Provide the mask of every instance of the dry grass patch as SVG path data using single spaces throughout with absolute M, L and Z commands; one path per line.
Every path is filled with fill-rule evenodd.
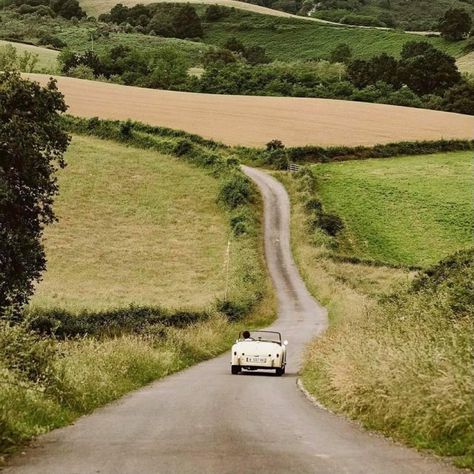
M 183 307 L 203 307 L 224 293 L 223 269 L 228 235 L 226 216 L 216 203 L 218 182 L 204 171 L 170 157 L 91 138 L 75 137 L 66 157 L 69 166 L 59 175 L 60 193 L 55 206 L 60 222 L 47 229 L 45 241 L 48 264 L 48 269 L 32 302 L 33 307 L 60 307 L 70 310 L 95 310 L 132 304 L 165 306 L 170 308 Z

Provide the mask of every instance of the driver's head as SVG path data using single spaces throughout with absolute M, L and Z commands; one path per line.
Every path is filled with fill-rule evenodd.
M 244 331 L 242 334 L 243 338 L 246 339 L 250 338 L 250 332 L 248 331 Z

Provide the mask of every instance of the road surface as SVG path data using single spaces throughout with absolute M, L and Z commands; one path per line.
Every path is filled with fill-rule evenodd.
M 283 186 L 264 173 L 250 168 L 243 169 L 260 186 L 265 202 L 265 243 L 267 263 L 278 295 L 279 318 L 272 328 L 282 331 L 289 342 L 289 363 L 286 376 L 253 374 L 230 375 L 230 354 L 208 361 L 157 382 L 79 420 L 73 425 L 41 437 L 25 453 L 14 458 L 5 471 L 10 474 L 51 474 L 214 473 L 245 474 L 255 473 L 382 474 L 436 474 L 458 472 L 444 464 L 365 432 L 343 419 L 313 406 L 296 387 L 297 373 L 304 344 L 327 327 L 326 311 L 311 297 L 300 278 L 291 255 L 289 239 L 289 201 Z
M 451 139 L 473 139 L 474 116 L 397 106 L 336 100 L 307 98 L 235 96 L 179 92 L 140 88 L 58 76 L 58 87 L 64 93 L 70 114 L 83 117 L 99 117 L 103 119 L 132 119 L 154 125 L 183 130 L 232 145 L 262 146 L 276 138 L 291 146 L 318 145 L 323 146 L 342 146 L 372 145 L 402 141 Z M 49 75 L 27 74 L 29 78 L 44 84 L 48 81 Z

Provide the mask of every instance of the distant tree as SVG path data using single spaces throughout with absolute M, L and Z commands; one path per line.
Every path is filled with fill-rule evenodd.
M 435 50 L 436 48 L 429 43 L 425 41 L 409 41 L 404 44 L 400 55 L 402 59 L 408 59 L 417 56 L 426 54 Z
M 129 8 L 120 3 L 119 3 L 112 8 L 110 12 L 110 21 L 117 24 L 120 24 L 127 21 Z
M 230 37 L 228 39 L 223 46 L 224 48 L 234 52 L 242 54 L 244 53 L 246 49 L 244 45 L 240 40 L 235 37 Z
M 448 111 L 471 115 L 474 115 L 474 83 L 463 82 L 450 88 L 445 94 L 441 103 L 443 109 Z
M 211 65 L 222 64 L 228 64 L 235 63 L 237 60 L 236 56 L 230 51 L 227 49 L 220 49 L 216 50 L 210 50 L 205 53 L 203 57 L 203 63 L 206 68 Z
M 206 10 L 203 17 L 205 21 L 213 22 L 218 20 L 229 15 L 230 11 L 230 10 L 224 7 L 217 5 L 209 5 L 206 9 Z
M 350 63 L 348 67 L 347 72 L 349 79 L 356 87 L 361 88 L 376 84 L 379 80 L 398 88 L 400 85 L 398 70 L 398 63 L 395 58 L 383 52 L 381 55 L 373 57 L 369 60 L 356 60 Z
M 330 62 L 335 63 L 341 63 L 348 64 L 353 56 L 353 53 L 349 45 L 345 43 L 341 43 L 331 52 L 330 57 Z
M 172 37 L 176 36 L 176 32 L 173 23 L 173 16 L 171 12 L 164 13 L 160 12 L 153 16 L 148 26 L 149 32 L 153 31 L 157 35 L 167 37 Z
M 442 95 L 449 88 L 460 82 L 461 76 L 456 65 L 455 59 L 445 53 L 434 48 L 427 48 L 424 53 L 409 57 L 400 61 L 399 66 L 399 77 L 402 82 L 419 95 L 434 94 Z
M 173 20 L 173 26 L 175 31 L 176 37 L 181 38 L 197 38 L 203 36 L 203 31 L 200 19 L 196 12 L 195 8 L 188 4 L 180 8 L 175 16 Z
M 455 8 L 450 8 L 440 20 L 439 23 L 439 29 L 443 37 L 452 41 L 459 41 L 468 36 L 473 24 L 470 14 L 466 10 Z
M 82 9 L 79 4 L 78 0 L 51 0 L 50 5 L 53 11 L 59 15 L 67 19 L 70 19 L 74 17 L 79 19 L 85 17 L 86 13 Z
M 267 56 L 265 48 L 258 46 L 251 46 L 245 49 L 244 56 L 248 63 L 252 65 L 262 64 L 266 64 L 271 62 L 271 58 Z
M 144 79 L 146 87 L 167 89 L 179 87 L 181 84 L 185 83 L 188 77 L 187 73 L 189 66 L 185 56 L 172 48 L 165 48 L 160 51 L 160 55 L 153 59 L 153 61 L 150 67 L 151 72 L 148 77 Z
M 56 170 L 65 166 L 63 156 L 68 146 L 69 138 L 59 124 L 59 113 L 67 111 L 63 97 L 57 90 L 56 83 L 52 80 L 44 89 L 38 84 L 22 79 L 18 73 L 2 72 L 0 78 L 0 317 L 12 320 L 19 320 L 21 307 L 26 304 L 33 293 L 35 284 L 47 266 L 42 241 L 44 227 L 56 220 L 53 208 L 54 197 L 59 192 L 55 174 Z

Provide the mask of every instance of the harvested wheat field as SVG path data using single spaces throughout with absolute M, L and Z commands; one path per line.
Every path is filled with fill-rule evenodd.
M 448 139 L 471 139 L 474 135 L 474 116 L 395 106 L 323 99 L 271 97 L 233 96 L 188 93 L 147 89 L 62 77 L 58 77 L 58 87 L 65 95 L 70 114 L 83 117 L 98 117 L 106 119 L 131 119 L 154 125 L 183 130 L 232 145 L 262 146 L 273 139 L 278 139 L 290 146 L 317 145 L 371 145 L 402 141 Z M 46 75 L 31 74 L 27 76 L 43 84 L 49 79 Z

